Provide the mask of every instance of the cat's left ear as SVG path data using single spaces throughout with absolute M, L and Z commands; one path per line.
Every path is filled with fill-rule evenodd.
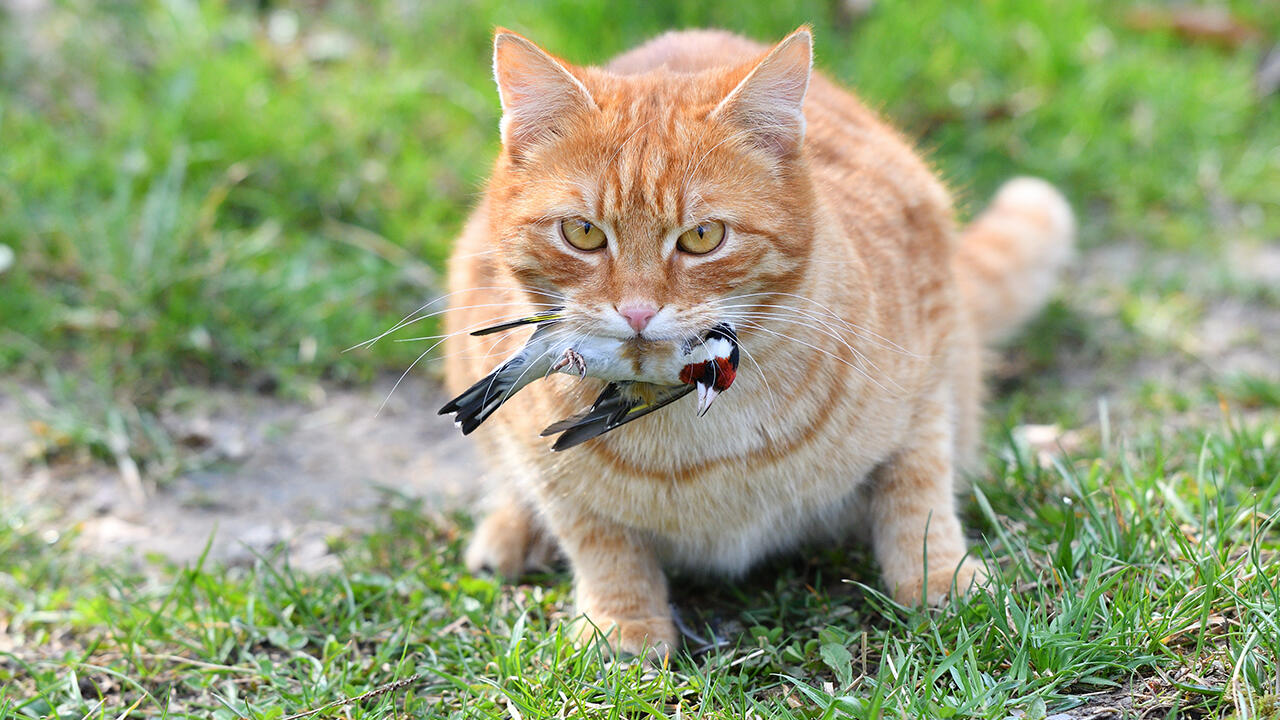
M 494 71 L 503 111 L 501 130 L 503 144 L 511 152 L 519 154 L 531 144 L 556 135 L 564 121 L 575 113 L 598 109 L 583 83 L 563 64 L 526 38 L 503 28 L 497 28 L 494 41 Z
M 803 143 L 805 124 L 802 108 L 812 69 L 812 36 L 808 26 L 802 26 L 776 45 L 713 110 L 711 117 L 729 122 L 748 131 L 757 145 L 781 158 L 798 153 Z

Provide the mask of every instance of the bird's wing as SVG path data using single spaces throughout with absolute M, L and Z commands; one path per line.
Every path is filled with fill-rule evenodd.
M 531 324 L 539 324 L 555 322 L 563 318 L 562 308 L 553 308 L 544 312 L 526 317 L 473 331 L 469 334 L 476 336 L 481 336 L 504 331 Z
M 554 323 L 547 323 L 539 327 L 529 339 L 523 348 L 458 396 L 441 407 L 437 414 L 456 413 L 455 422 L 465 435 L 473 431 L 514 394 L 530 383 L 541 378 L 553 359 L 547 344 L 551 340 L 549 336 Z
M 565 450 L 592 439 L 645 415 L 668 405 L 694 390 L 694 385 L 654 386 L 652 397 L 645 401 L 625 391 L 632 383 L 609 383 L 590 408 L 585 412 L 550 425 L 541 432 L 542 437 L 560 434 L 552 448 L 555 451 Z
M 512 395 L 519 389 L 514 386 L 524 373 L 526 358 L 522 355 L 518 355 L 505 362 L 496 369 L 439 409 L 439 414 L 456 413 L 455 421 L 464 435 L 469 434 L 485 420 Z

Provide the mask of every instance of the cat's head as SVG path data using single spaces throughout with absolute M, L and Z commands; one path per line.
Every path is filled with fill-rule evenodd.
M 540 303 L 554 293 L 580 331 L 611 337 L 677 341 L 700 334 L 730 314 L 741 315 L 771 292 L 791 293 L 804 272 L 813 232 L 812 194 L 801 151 L 806 123 L 801 112 L 812 64 L 811 33 L 802 27 L 764 54 L 724 59 L 718 68 L 683 74 L 663 67 L 639 73 L 621 74 L 563 63 L 519 35 L 500 29 L 496 35 L 494 67 L 503 109 L 502 151 L 489 192 L 490 233 L 503 263 Z M 689 49 L 697 54 L 718 52 L 710 46 Z

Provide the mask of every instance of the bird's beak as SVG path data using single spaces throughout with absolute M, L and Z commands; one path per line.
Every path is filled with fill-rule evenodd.
M 700 417 L 704 416 L 715 399 L 721 393 L 709 384 L 702 381 L 697 381 L 696 386 L 698 401 L 697 415 Z

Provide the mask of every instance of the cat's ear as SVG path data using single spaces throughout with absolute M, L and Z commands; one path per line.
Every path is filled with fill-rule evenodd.
M 738 84 L 716 107 L 711 116 L 746 130 L 758 145 L 781 158 L 800 151 L 805 131 L 805 121 L 802 108 L 812 69 L 812 36 L 807 26 L 802 26 L 776 45 Z
M 497 28 L 494 42 L 494 70 L 503 112 L 501 130 L 503 145 L 513 152 L 519 152 L 531 144 L 556 134 L 562 122 L 573 113 L 596 109 L 596 105 L 584 85 L 559 61 L 522 36 L 502 28 Z

